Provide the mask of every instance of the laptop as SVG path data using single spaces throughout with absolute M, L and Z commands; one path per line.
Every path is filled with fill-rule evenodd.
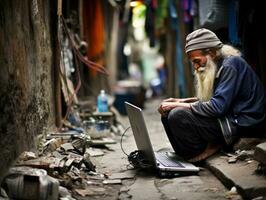
M 167 177 L 195 174 L 199 172 L 199 168 L 192 164 L 186 161 L 179 157 L 173 152 L 168 151 L 156 152 L 153 149 L 149 136 L 142 111 L 142 109 L 128 102 L 125 102 L 125 105 L 129 119 L 131 127 L 137 147 L 143 154 L 145 158 L 159 174 L 160 176 Z

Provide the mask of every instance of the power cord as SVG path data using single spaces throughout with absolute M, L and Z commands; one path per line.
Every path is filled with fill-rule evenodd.
M 126 133 L 131 127 L 129 127 L 131 126 L 127 127 L 121 136 L 120 144 L 121 148 L 121 149 L 126 156 L 128 157 L 129 156 L 124 150 L 122 144 L 123 138 Z
M 121 136 L 120 144 L 122 152 L 126 155 L 131 166 L 132 164 L 133 168 L 141 168 L 143 169 L 152 167 L 152 165 L 145 157 L 142 151 L 138 150 L 136 150 L 130 153 L 129 155 L 124 151 L 122 143 L 123 142 L 123 138 L 126 133 L 131 127 L 127 127 L 124 132 Z
M 152 166 L 149 160 L 146 159 L 142 151 L 138 150 L 131 152 L 129 156 L 128 155 L 128 160 L 131 165 L 135 168 L 137 169 L 138 168 L 144 169 L 152 167 Z

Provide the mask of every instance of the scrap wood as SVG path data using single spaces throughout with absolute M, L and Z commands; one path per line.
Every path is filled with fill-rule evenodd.
M 72 130 L 67 130 L 69 131 L 59 132 L 53 133 L 49 133 L 46 137 L 46 139 L 50 139 L 48 140 L 55 138 L 60 138 L 64 141 L 63 142 L 67 140 L 71 139 L 71 137 L 79 136 L 81 134 L 76 131 Z
M 75 158 L 69 158 L 65 163 L 65 165 L 68 169 L 70 167 L 75 160 Z
M 73 143 L 65 143 L 60 146 L 64 151 L 69 151 L 74 150 L 74 148 L 72 144 Z
M 43 148 L 43 152 L 47 151 L 48 150 L 53 151 L 60 147 L 60 146 L 63 142 L 62 138 L 53 138 L 51 139 L 44 144 Z
M 115 144 L 116 142 L 116 141 L 110 138 L 104 138 L 100 139 L 93 139 L 90 141 L 89 142 L 90 145 L 93 146 L 100 146 L 108 144 Z
M 52 162 L 52 161 L 47 159 L 41 158 L 36 158 L 38 159 L 34 159 L 21 162 L 20 161 L 15 164 L 15 166 L 26 166 L 35 168 L 44 169 L 49 169 L 49 167 Z
M 21 154 L 20 155 L 18 159 L 21 160 L 26 161 L 27 160 L 36 159 L 37 157 L 35 153 L 33 152 L 25 151 Z
M 50 164 L 50 168 L 53 168 L 51 169 L 55 168 L 59 168 L 60 162 L 63 158 L 55 158 L 53 163 Z

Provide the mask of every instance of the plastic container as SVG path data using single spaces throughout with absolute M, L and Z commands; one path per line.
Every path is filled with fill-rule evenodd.
M 101 90 L 100 93 L 97 98 L 97 111 L 100 112 L 108 112 L 108 99 L 106 94 L 104 90 Z
M 15 167 L 10 169 L 10 173 L 5 177 L 5 188 L 7 192 L 10 199 L 15 199 L 34 200 L 38 199 L 39 200 L 57 200 L 59 197 L 59 184 L 58 180 L 49 176 L 46 171 L 42 169 L 38 169 L 27 167 Z

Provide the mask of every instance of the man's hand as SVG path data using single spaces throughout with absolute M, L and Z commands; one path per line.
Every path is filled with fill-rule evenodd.
M 160 105 L 158 109 L 158 111 L 162 116 L 166 116 L 169 111 L 174 108 L 178 105 L 178 102 L 175 102 L 163 101 Z
M 158 109 L 158 111 L 162 116 L 166 116 L 170 110 L 171 110 L 177 107 L 188 108 L 190 108 L 190 105 L 191 104 L 187 103 L 182 102 L 182 99 L 178 99 L 170 98 L 171 99 L 167 99 L 163 101 L 160 105 Z

